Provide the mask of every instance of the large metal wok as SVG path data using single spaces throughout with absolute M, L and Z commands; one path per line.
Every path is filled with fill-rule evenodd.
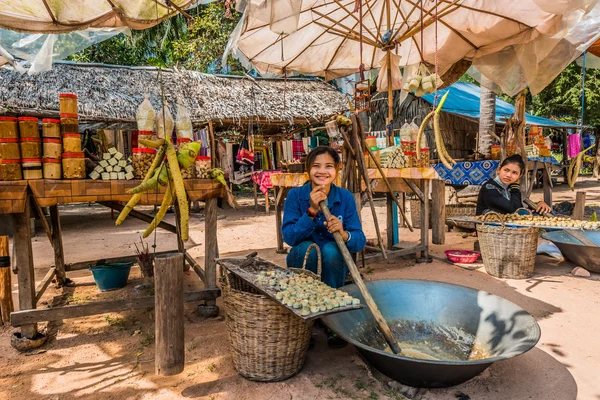
M 535 346 L 540 337 L 540 328 L 533 317 L 515 304 L 486 292 L 451 284 L 417 280 L 384 280 L 365 283 L 406 355 L 422 354 L 433 355 L 442 361 L 421 359 L 395 355 L 385 348 L 386 343 L 376 326 L 374 319 L 367 308 L 327 316 L 322 319 L 327 326 L 354 346 L 370 364 L 385 375 L 406 385 L 431 388 L 453 386 L 473 378 L 495 362 L 523 354 Z M 469 352 L 475 348 L 484 349 L 488 359 L 468 360 Z M 354 297 L 362 298 L 355 285 L 349 285 L 342 288 Z
M 566 259 L 590 271 L 600 273 L 600 247 L 586 246 L 572 236 L 561 230 L 546 233 L 542 235 L 542 238 L 552 241 L 559 249 Z M 580 232 L 593 242 L 600 246 L 600 232 L 594 231 L 582 231 Z

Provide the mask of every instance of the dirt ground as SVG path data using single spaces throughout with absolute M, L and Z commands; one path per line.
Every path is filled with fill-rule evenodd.
M 525 280 L 504 280 L 491 277 L 483 269 L 467 270 L 443 261 L 443 251 L 452 248 L 472 249 L 474 239 L 453 232 L 446 235 L 446 245 L 431 247 L 434 260 L 431 264 L 416 264 L 412 258 L 388 263 L 369 264 L 362 272 L 367 280 L 408 278 L 449 282 L 487 291 L 512 301 L 533 315 L 541 326 L 542 336 L 536 347 L 522 356 L 496 363 L 480 375 L 467 383 L 447 389 L 421 390 L 415 395 L 366 365 L 352 345 L 338 351 L 328 348 L 323 330 L 315 328 L 316 344 L 308 353 L 305 367 L 295 377 L 279 383 L 253 383 L 239 376 L 233 366 L 223 314 L 214 319 L 202 320 L 195 314 L 195 304 L 186 304 L 185 346 L 186 366 L 184 372 L 174 377 L 160 377 L 154 374 L 154 330 L 152 310 L 122 312 L 39 324 L 50 333 L 49 343 L 30 354 L 20 354 L 10 346 L 11 327 L 0 327 L 0 399 L 175 399 L 186 398 L 211 399 L 403 399 L 405 394 L 417 399 L 600 399 L 600 343 L 596 340 L 600 329 L 600 274 L 593 274 L 590 280 L 569 275 L 574 265 L 544 256 L 537 257 L 535 276 Z M 120 229 L 114 227 L 110 211 L 99 206 L 78 205 L 62 207 L 63 240 L 68 263 L 134 253 L 133 245 L 147 224 L 129 218 Z M 275 254 L 276 243 L 274 214 L 265 215 L 263 202 L 255 212 L 250 200 L 242 199 L 242 210 L 222 210 L 218 225 L 220 256 L 241 255 L 255 250 L 263 257 L 285 266 L 285 255 Z M 148 289 L 134 289 L 142 281 L 138 268 L 134 268 L 127 288 L 100 294 L 87 270 L 69 274 L 77 286 L 60 289 L 51 286 L 42 298 L 39 307 L 63 304 L 80 304 L 101 299 L 113 299 L 150 294 Z M 43 232 L 39 229 L 33 244 L 36 266 L 36 276 L 39 281 L 53 261 L 52 250 Z M 201 214 L 191 214 L 189 252 L 201 262 L 204 249 L 204 225 Z M 584 180 L 576 188 L 588 192 L 588 203 L 600 202 L 600 186 L 596 181 Z M 172 234 L 158 229 L 156 237 L 157 251 L 175 249 L 176 243 Z M 376 237 L 369 211 L 365 209 L 362 216 L 368 238 Z M 555 202 L 576 197 L 561 185 L 555 188 Z M 202 286 L 194 274 L 185 277 L 186 290 Z M 380 222 L 385 229 L 385 204 L 378 200 L 377 207 Z M 411 233 L 403 229 L 400 236 L 403 241 L 416 241 L 418 231 Z M 533 199 L 542 198 L 537 190 Z M 15 296 L 17 292 L 14 276 L 13 284 Z

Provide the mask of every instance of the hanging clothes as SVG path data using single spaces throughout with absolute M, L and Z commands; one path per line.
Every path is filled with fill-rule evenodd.
M 570 159 L 571 158 L 575 158 L 577 155 L 581 150 L 581 138 L 580 134 L 573 134 L 568 137 L 568 144 L 567 153 Z

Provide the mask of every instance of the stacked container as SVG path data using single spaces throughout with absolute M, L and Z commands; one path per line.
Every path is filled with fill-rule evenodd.
M 20 142 L 20 149 L 22 161 L 22 171 L 23 179 L 42 179 L 42 154 L 41 141 L 39 129 L 39 119 L 36 117 L 23 116 L 18 118 Z
M 45 179 L 62 179 L 62 168 L 61 163 L 62 151 L 61 128 L 61 121 L 58 119 L 47 118 L 42 120 L 43 162 L 43 175 Z
M 68 179 L 82 179 L 86 177 L 85 162 L 84 154 L 82 153 L 81 138 L 79 133 L 78 116 L 78 98 L 76 94 L 68 93 L 62 93 L 59 95 L 60 107 L 60 119 L 62 139 L 62 166 L 63 178 Z
M 0 157 L 1 161 L 0 166 L 0 180 L 22 180 L 21 159 L 17 118 L 13 117 L 4 116 L 0 118 Z

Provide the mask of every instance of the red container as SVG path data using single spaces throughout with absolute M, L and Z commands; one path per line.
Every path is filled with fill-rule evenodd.
M 450 261 L 456 263 L 470 264 L 475 262 L 480 256 L 480 253 L 475 251 L 457 250 L 448 250 L 444 252 L 449 260 Z

